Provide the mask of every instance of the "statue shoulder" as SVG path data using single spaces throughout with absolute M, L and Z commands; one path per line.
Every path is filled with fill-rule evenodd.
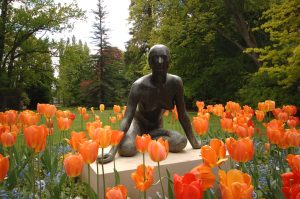
M 178 86 L 182 87 L 183 85 L 183 83 L 181 77 L 180 77 L 176 75 L 170 74 L 169 73 L 167 78 L 169 82 L 169 83 L 174 84 L 177 88 Z

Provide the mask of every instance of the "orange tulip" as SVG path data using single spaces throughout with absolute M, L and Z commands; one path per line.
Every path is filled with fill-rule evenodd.
M 37 107 L 37 111 L 39 114 L 43 114 L 45 118 L 46 117 L 48 119 L 52 118 L 54 115 L 57 109 L 56 109 L 55 105 L 45 104 L 39 104 L 38 102 Z
M 300 146 L 300 130 L 298 129 L 286 129 L 284 135 L 284 137 L 282 138 L 284 141 L 283 143 L 287 145 L 289 147 L 296 147 Z
M 126 199 L 127 197 L 127 188 L 123 185 L 119 184 L 121 185 L 117 185 L 117 186 L 112 188 L 108 187 L 106 190 L 106 199 Z
M 203 135 L 207 133 L 208 129 L 208 119 L 199 117 L 194 117 L 193 120 L 193 125 L 195 130 L 198 135 Z
M 124 135 L 124 132 L 123 131 L 113 130 L 112 129 L 111 141 L 111 145 L 114 146 L 118 145 L 122 139 Z
M 121 107 L 118 105 L 114 105 L 113 108 L 114 113 L 117 114 L 121 111 Z
M 234 117 L 241 109 L 241 106 L 237 103 L 236 102 L 228 101 L 225 106 L 225 107 L 226 112 L 230 112 Z
M 113 123 L 111 124 L 116 123 L 116 117 L 114 116 L 113 116 L 109 117 L 110 124 L 111 123 Z
M 55 114 L 56 116 L 56 118 L 64 117 L 65 118 L 69 118 L 69 117 L 71 113 L 69 110 L 64 111 L 60 110 L 57 110 Z
M 14 110 L 7 110 L 9 111 L 5 111 L 3 114 L 1 111 L 0 122 L 0 123 L 8 125 L 12 125 L 16 124 L 18 117 L 18 112 Z
M 84 162 L 82 156 L 79 154 L 68 154 L 64 160 L 64 168 L 66 172 L 67 176 L 72 177 L 76 177 L 80 175 L 82 171 L 84 164 Z
M 168 117 L 169 114 L 169 110 L 165 110 L 163 114 L 165 117 Z
M 131 177 L 135 184 L 136 189 L 140 190 L 141 191 L 145 191 L 150 188 L 153 183 L 153 181 L 154 167 L 148 166 L 143 167 L 145 166 L 142 164 L 137 167 L 136 172 L 133 173 L 132 172 Z M 144 168 L 146 168 L 146 171 L 144 171 Z
M 48 133 L 47 127 L 44 125 L 36 126 L 35 124 L 24 129 L 24 135 L 26 142 L 27 146 L 31 148 L 36 152 L 40 152 L 44 150 L 46 145 L 46 141 Z
M 283 122 L 286 122 L 288 119 L 289 118 L 288 113 L 284 112 L 280 112 L 279 114 L 278 112 L 277 119 Z
M 120 120 L 122 120 L 123 116 L 123 114 L 122 113 L 118 113 L 117 115 L 117 119 Z
M 204 191 L 207 189 L 212 188 L 214 185 L 215 181 L 215 177 L 213 173 L 212 172 L 212 168 L 208 166 L 205 164 L 200 164 L 200 165 L 194 168 L 189 172 L 193 173 L 196 177 L 196 178 L 200 180 Z
M 70 139 L 71 140 L 67 139 L 66 140 L 72 149 L 76 151 L 77 150 L 78 150 L 80 144 L 81 144 L 85 141 L 87 140 L 86 136 L 84 132 L 78 132 L 72 131 L 71 134 Z
M 178 113 L 176 105 L 175 105 L 172 111 L 172 120 L 173 122 L 178 120 Z
M 226 161 L 225 157 L 226 151 L 224 143 L 220 140 L 216 139 L 212 139 L 210 142 L 210 146 L 206 145 L 201 147 L 201 155 L 204 161 L 204 163 L 211 167 L 217 166 L 221 165 L 224 161 Z
M 265 143 L 264 145 L 265 149 L 267 152 L 270 151 L 270 143 Z
M 231 118 L 226 118 L 224 117 L 220 119 L 221 127 L 223 130 L 230 133 L 233 132 L 233 122 Z
M 245 162 L 249 161 L 253 158 L 254 152 L 254 146 L 253 142 L 249 137 L 245 138 L 241 138 L 236 141 L 235 139 L 231 137 L 226 139 L 226 146 L 229 153 L 233 160 L 234 160 L 238 162 Z
M 9 169 L 9 161 L 8 157 L 3 157 L 1 153 L 0 155 L 0 182 L 4 180 L 5 176 L 6 176 Z
M 223 115 L 224 111 L 224 106 L 221 104 L 216 104 L 215 106 L 214 104 L 212 111 L 214 115 L 221 117 Z
M 95 142 L 91 140 L 87 140 L 89 141 L 84 141 L 83 143 L 79 145 L 79 149 L 78 150 L 82 157 L 84 162 L 87 164 L 90 164 L 97 160 L 98 153 L 98 144 Z
M 86 114 L 86 108 L 84 107 L 78 107 L 77 109 L 79 114 L 82 115 L 82 116 Z
M 2 133 L 0 138 L 1 142 L 4 147 L 9 147 L 13 146 L 16 141 L 17 135 L 17 133 L 15 132 L 5 132 L 3 133 Z
M 297 113 L 297 107 L 293 105 L 287 105 L 282 107 L 283 111 L 287 113 L 289 116 L 294 115 Z
M 84 121 L 88 121 L 89 119 L 89 113 L 88 115 L 87 113 L 83 115 L 83 117 Z
M 112 131 L 110 128 L 111 127 L 105 127 L 103 128 L 96 128 L 94 132 L 93 137 L 92 139 L 98 143 L 100 148 L 104 148 L 108 147 L 111 143 Z
M 252 199 L 253 187 L 251 184 L 251 177 L 246 173 L 244 173 L 239 170 L 233 169 L 234 170 L 229 170 L 226 175 L 226 172 L 220 169 L 218 173 L 220 180 L 220 184 L 221 194 L 223 199 L 237 199 L 235 198 Z
M 104 104 L 100 104 L 99 107 L 100 112 L 103 112 L 105 109 L 105 105 Z
M 286 161 L 287 159 L 289 165 L 293 172 L 299 174 L 300 176 L 300 155 L 298 155 L 288 154 L 286 158 Z
M 178 199 L 189 199 L 193 198 L 198 199 L 202 199 L 203 197 L 203 189 L 200 180 L 196 179 L 195 175 L 192 173 L 187 173 L 183 176 L 179 176 L 178 174 L 174 174 L 173 180 L 174 182 L 174 188 L 175 198 Z
M 73 121 L 71 119 L 62 117 L 59 117 L 57 120 L 58 125 L 58 129 L 62 131 L 64 131 L 68 130 L 71 126 Z
M 196 105 L 198 109 L 198 112 L 203 110 L 201 109 L 204 109 L 204 105 L 205 107 L 204 101 L 196 101 Z
M 278 144 L 282 143 L 284 135 L 284 124 L 283 122 L 279 120 L 274 119 L 267 124 L 266 125 L 266 133 L 268 138 L 270 142 L 270 143 L 280 145 Z
M 148 134 L 144 134 L 141 136 L 137 135 L 136 138 L 136 147 L 139 152 L 144 153 L 148 151 L 148 147 L 151 140 L 151 136 Z
M 275 101 L 269 100 L 265 100 L 266 111 L 268 112 L 274 110 L 275 108 Z
M 102 122 L 98 121 L 93 121 L 95 122 L 87 122 L 86 125 L 86 129 L 88 133 L 88 135 L 89 135 L 91 139 L 93 139 L 93 135 L 96 128 L 98 128 L 102 127 Z
M 255 110 L 256 119 L 259 121 L 263 121 L 264 117 L 265 117 L 265 112 L 259 110 Z
M 29 126 L 33 125 L 37 125 L 38 121 L 39 123 L 40 115 L 37 113 L 32 112 L 34 111 L 24 110 L 26 111 L 22 111 L 19 115 L 19 121 L 24 125 Z
M 169 149 L 169 144 L 167 140 L 163 140 L 163 139 L 161 136 L 157 141 L 155 140 L 151 140 L 148 147 L 148 152 L 152 161 L 157 162 L 159 162 L 166 159 L 168 155 Z
M 238 137 L 244 138 L 247 137 L 252 137 L 254 134 L 254 128 L 252 126 L 248 126 L 245 122 L 245 124 L 234 124 L 233 126 L 235 134 L 239 136 Z
M 289 116 L 289 118 L 287 122 L 288 126 L 291 128 L 296 128 L 296 127 L 299 123 L 299 117 Z

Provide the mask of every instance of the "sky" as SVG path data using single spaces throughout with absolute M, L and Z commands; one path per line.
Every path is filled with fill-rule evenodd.
M 109 41 L 112 46 L 115 46 L 124 51 L 125 49 L 125 42 L 130 39 L 129 30 L 129 25 L 127 20 L 129 15 L 129 9 L 130 0 L 104 0 L 104 4 L 106 12 L 108 12 L 107 17 L 105 21 L 106 22 L 106 26 L 109 30 L 108 35 L 109 37 Z M 63 38 L 72 37 L 72 35 L 75 35 L 76 39 L 81 39 L 82 41 L 87 43 L 91 51 L 94 51 L 96 47 L 94 45 L 91 38 L 93 35 L 92 31 L 94 31 L 92 27 L 95 20 L 92 10 L 97 8 L 97 4 L 98 0 L 77 0 L 78 7 L 86 11 L 87 20 L 83 21 L 76 21 L 74 24 L 74 28 L 71 32 L 65 31 L 61 34 L 55 35 L 56 39 L 61 37 Z M 57 2 L 66 3 L 71 3 L 73 0 L 56 0 Z

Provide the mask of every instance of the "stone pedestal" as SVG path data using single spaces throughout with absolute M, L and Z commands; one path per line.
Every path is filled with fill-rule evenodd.
M 170 172 L 172 179 L 175 172 L 181 175 L 186 173 L 196 166 L 202 163 L 202 159 L 200 156 L 200 149 L 194 149 L 188 144 L 182 152 L 178 153 L 169 153 L 168 158 L 160 163 L 161 173 L 162 176 L 167 176 L 166 168 Z M 135 172 L 136 169 L 139 164 L 142 164 L 142 154 L 138 154 L 133 157 L 124 157 L 116 156 L 116 168 L 119 173 L 120 177 L 120 182 L 127 187 L 128 191 L 128 197 L 135 199 L 135 198 L 139 198 L 139 191 L 135 187 L 133 180 L 131 178 L 131 173 Z M 91 164 L 90 173 L 91 186 L 96 193 L 97 189 L 97 177 L 99 178 L 99 189 L 100 197 L 98 198 L 103 198 L 102 177 L 102 171 L 101 164 L 98 164 L 98 168 L 99 174 L 97 175 L 97 163 Z M 106 183 L 106 187 L 114 187 L 114 181 L 113 162 L 110 163 L 104 164 L 105 177 Z M 158 181 L 159 177 L 158 176 L 157 163 L 151 160 L 148 153 L 145 154 L 146 165 L 155 166 L 154 177 L 154 183 Z M 158 183 L 157 185 L 153 185 L 147 192 L 148 197 L 156 198 L 156 191 L 161 192 L 161 185 Z M 86 182 L 88 181 L 88 175 L 87 166 L 85 166 L 82 175 L 82 180 Z M 164 190 L 167 197 L 167 183 L 168 185 L 167 179 L 163 179 Z M 228 162 L 225 162 L 222 167 L 226 170 L 229 165 Z M 217 169 L 215 169 L 213 173 L 217 174 Z M 101 152 L 99 149 L 99 155 Z

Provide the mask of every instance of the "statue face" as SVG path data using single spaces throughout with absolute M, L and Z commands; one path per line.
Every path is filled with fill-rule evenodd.
M 169 53 L 167 47 L 166 47 L 162 45 L 156 45 L 150 49 L 148 61 L 154 75 L 155 74 L 166 74 L 168 71 L 170 60 Z

